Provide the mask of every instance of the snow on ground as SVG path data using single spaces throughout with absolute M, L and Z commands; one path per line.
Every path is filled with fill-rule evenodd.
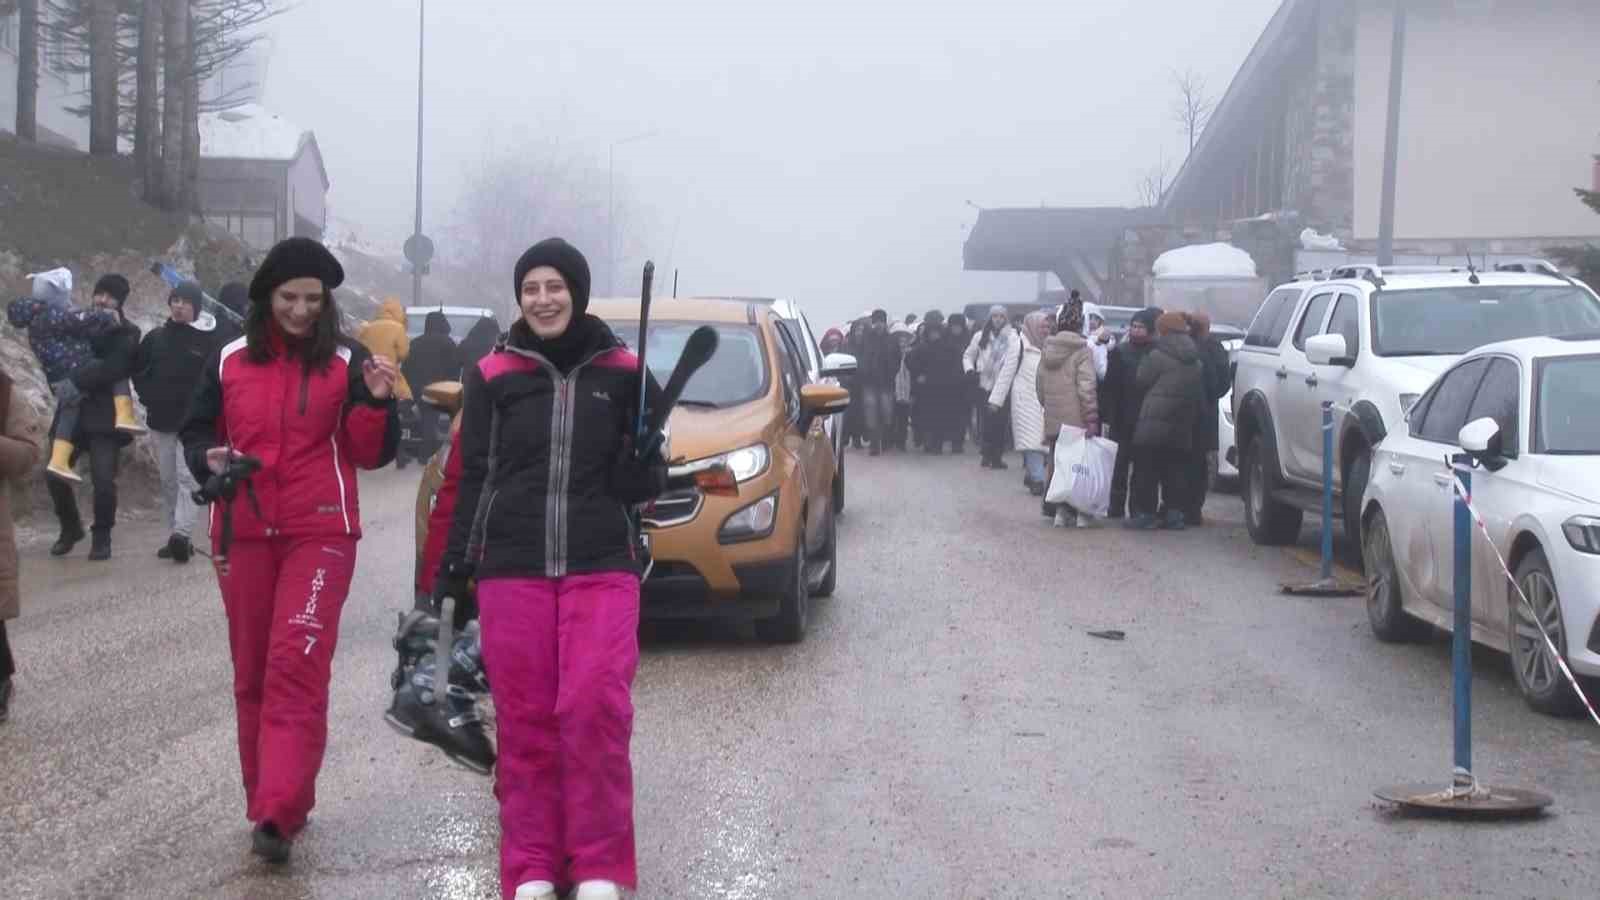
M 1163 253 L 1152 265 L 1153 274 L 1159 278 L 1209 277 L 1214 278 L 1238 278 L 1252 279 L 1258 276 L 1254 262 L 1246 251 L 1226 243 L 1212 243 L 1185 246 Z

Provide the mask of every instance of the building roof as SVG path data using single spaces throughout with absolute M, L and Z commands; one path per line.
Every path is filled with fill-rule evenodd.
M 1282 62 L 1298 50 L 1300 40 L 1314 31 L 1320 0 L 1283 0 L 1236 74 L 1176 177 L 1172 181 L 1162 199 L 1161 208 L 1168 211 L 1182 208 L 1191 195 L 1204 188 L 1207 181 L 1218 174 L 1213 170 L 1236 162 L 1236 149 L 1230 144 L 1241 137 L 1251 140 L 1260 127 L 1261 105 L 1280 95 L 1283 88 L 1277 77 Z
M 1160 223 L 1163 219 L 1157 210 L 1114 207 L 1031 207 L 982 210 L 965 243 L 963 250 L 964 268 L 971 271 L 1061 272 L 1073 254 L 1084 254 L 1090 259 L 1103 259 L 1129 227 Z
M 204 113 L 199 116 L 201 156 L 208 159 L 235 159 L 292 163 L 308 149 L 314 151 L 325 189 L 329 183 L 314 133 L 303 129 L 258 104 L 248 103 L 225 110 Z

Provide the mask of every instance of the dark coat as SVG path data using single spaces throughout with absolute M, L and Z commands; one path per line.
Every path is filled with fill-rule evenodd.
M 869 329 L 860 339 L 858 345 L 859 353 L 857 371 L 858 383 L 865 387 L 892 390 L 901 365 L 902 354 L 898 342 L 893 335 Z
M 471 366 L 493 350 L 502 333 L 496 320 L 485 317 L 475 323 L 459 344 L 460 360 L 464 369 Z
M 1194 449 L 1200 451 L 1215 451 L 1220 449 L 1219 415 L 1218 402 L 1231 388 L 1230 361 L 1227 349 L 1215 337 L 1208 337 L 1196 343 L 1203 369 L 1204 387 L 1206 400 L 1201 409 L 1196 424 Z
M 83 396 L 77 430 L 72 440 L 81 445 L 92 437 L 114 436 L 123 447 L 133 439 L 128 434 L 117 431 L 113 389 L 117 381 L 131 378 L 136 364 L 141 334 L 136 325 L 124 322 L 95 340 L 93 346 L 96 358 L 73 373 L 72 380 Z
M 223 343 L 216 330 L 205 331 L 169 320 L 164 325 L 145 336 L 139 346 L 132 377 L 133 385 L 146 409 L 148 427 L 156 432 L 178 433 L 208 359 Z
M 450 325 L 447 317 L 442 313 L 435 311 L 428 314 L 425 320 L 424 333 L 410 343 L 410 353 L 402 367 L 406 378 L 418 399 L 427 385 L 438 382 L 460 380 L 462 368 L 460 350 L 450 336 Z
M 1126 442 L 1131 439 L 1139 417 L 1144 397 L 1136 382 L 1140 365 L 1153 349 L 1154 343 L 1136 344 L 1130 340 L 1124 341 L 1113 349 L 1108 357 L 1106 378 L 1100 388 L 1100 413 L 1104 422 L 1110 429 L 1112 437 L 1119 442 Z
M 525 324 L 512 327 L 508 344 L 467 367 L 459 442 L 462 469 L 456 508 L 439 572 L 471 563 L 478 577 L 554 578 L 607 571 L 640 572 L 640 560 L 636 557 L 631 507 L 654 497 L 664 484 L 619 482 L 617 465 L 631 439 L 639 393 L 638 360 L 603 322 L 591 315 L 584 322 L 583 347 L 565 376 L 537 351 Z M 470 547 L 474 523 L 481 516 L 481 547 Z M 491 431 L 497 412 L 500 427 Z
M 1153 349 L 1140 364 L 1135 382 L 1144 397 L 1134 435 L 1134 445 L 1140 448 L 1191 451 L 1198 419 L 1205 400 L 1205 374 L 1199 353 L 1190 335 L 1173 333 L 1158 338 Z

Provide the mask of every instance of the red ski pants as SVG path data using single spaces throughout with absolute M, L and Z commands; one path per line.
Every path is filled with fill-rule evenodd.
M 315 803 L 315 784 L 326 746 L 329 685 L 341 611 L 349 589 L 356 560 L 356 539 L 347 537 L 235 540 L 229 556 L 230 574 L 219 577 L 227 619 L 233 666 L 239 752 L 249 820 L 254 823 L 272 822 L 287 837 L 299 833 Z
M 518 884 L 542 879 L 563 886 L 596 879 L 610 880 L 630 889 L 637 885 L 629 750 L 633 713 L 631 687 L 638 663 L 639 579 L 632 573 L 612 572 L 551 579 L 493 579 L 480 582 L 478 589 L 483 654 L 495 705 L 499 754 L 494 789 L 500 804 L 502 895 L 511 900 Z

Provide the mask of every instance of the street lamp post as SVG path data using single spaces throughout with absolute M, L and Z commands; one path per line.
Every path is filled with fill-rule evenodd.
M 423 235 L 423 187 L 424 69 L 425 0 L 419 0 L 419 28 L 417 116 L 416 185 L 414 235 Z M 423 265 L 413 259 L 413 306 L 422 306 L 422 275 Z
M 608 206 L 607 229 L 607 296 L 615 296 L 615 288 L 614 284 L 616 264 L 615 253 L 615 228 L 614 224 L 615 202 L 615 170 L 614 163 L 615 149 L 620 146 L 648 139 L 657 135 L 657 131 L 652 130 L 626 138 L 611 142 L 608 149 Z
M 1379 267 L 1393 265 L 1397 171 L 1400 118 L 1400 106 L 1403 94 L 1403 80 L 1406 27 L 1406 0 L 1397 0 L 1394 12 L 1392 36 L 1385 147 L 1380 204 L 1379 233 L 1377 254 Z

